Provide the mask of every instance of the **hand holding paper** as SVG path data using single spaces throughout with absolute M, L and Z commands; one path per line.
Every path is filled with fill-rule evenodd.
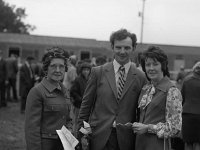
M 83 120 L 84 127 L 81 127 L 79 131 L 85 135 L 91 134 L 92 132 L 90 125 L 90 124 L 84 121 Z
M 62 130 L 56 130 L 58 135 L 59 135 L 59 139 L 60 138 L 64 148 L 64 150 L 75 150 L 75 146 L 79 143 L 78 141 L 71 133 L 64 125 L 61 129 Z

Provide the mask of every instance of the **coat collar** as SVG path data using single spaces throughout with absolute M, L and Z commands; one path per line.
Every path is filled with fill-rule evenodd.
M 170 87 L 165 84 L 170 84 L 171 83 L 170 79 L 166 76 L 162 78 L 161 81 L 154 87 L 164 92 L 167 92 L 168 91 L 168 87 Z
M 59 88 L 52 84 L 46 79 L 48 78 L 43 78 L 43 81 L 42 79 L 41 83 L 49 92 L 53 92 L 55 89 L 59 89 Z

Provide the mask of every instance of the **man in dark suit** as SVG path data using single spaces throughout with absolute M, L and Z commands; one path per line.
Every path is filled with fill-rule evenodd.
M 3 53 L 1 49 L 0 52 L 0 107 L 3 106 L 3 107 L 7 106 L 7 103 L 5 97 L 5 91 L 6 85 L 8 81 L 7 82 L 7 78 L 6 71 L 7 73 L 6 68 L 6 62 L 3 58 Z
M 141 90 L 146 81 L 145 74 L 138 70 L 135 66 L 130 60 L 131 54 L 136 48 L 136 35 L 129 32 L 125 29 L 120 30 L 115 32 L 111 34 L 110 40 L 113 51 L 114 57 L 114 61 L 107 63 L 102 66 L 93 68 L 84 94 L 80 110 L 79 117 L 79 124 L 81 128 L 82 122 L 85 121 L 90 123 L 92 132 L 91 145 L 91 150 L 134 150 L 135 136 L 133 132 L 132 127 L 120 124 L 132 123 L 136 121 L 136 111 L 138 103 L 138 98 Z
M 18 69 L 18 64 L 17 59 L 15 55 L 16 54 L 11 54 L 9 58 L 6 60 L 7 74 L 8 79 L 8 83 L 6 91 L 7 99 L 9 101 L 13 101 L 17 102 L 18 98 L 17 97 L 16 82 L 17 75 Z M 11 99 L 10 91 L 12 88 L 12 91 L 13 99 Z
M 33 62 L 34 58 L 32 56 L 28 56 L 26 59 L 25 63 L 21 66 L 20 71 L 20 88 L 21 104 L 21 113 L 24 113 L 25 109 L 26 101 L 27 96 L 30 90 L 34 85 L 34 75 L 31 65 Z

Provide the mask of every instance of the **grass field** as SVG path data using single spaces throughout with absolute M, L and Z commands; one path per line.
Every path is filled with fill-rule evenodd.
M 0 150 L 25 150 L 25 146 L 24 131 L 24 118 L 25 118 L 24 114 L 21 114 L 20 111 L 20 104 L 19 102 L 17 103 L 8 103 L 8 106 L 6 107 L 1 107 L 0 110 Z

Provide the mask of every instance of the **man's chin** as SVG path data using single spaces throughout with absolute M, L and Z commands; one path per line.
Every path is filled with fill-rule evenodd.
M 128 58 L 124 58 L 119 60 L 121 61 L 118 63 L 122 64 L 126 64 L 129 60 L 126 59 Z
M 54 80 L 55 81 L 59 82 L 63 80 L 63 78 L 61 77 L 55 77 Z

